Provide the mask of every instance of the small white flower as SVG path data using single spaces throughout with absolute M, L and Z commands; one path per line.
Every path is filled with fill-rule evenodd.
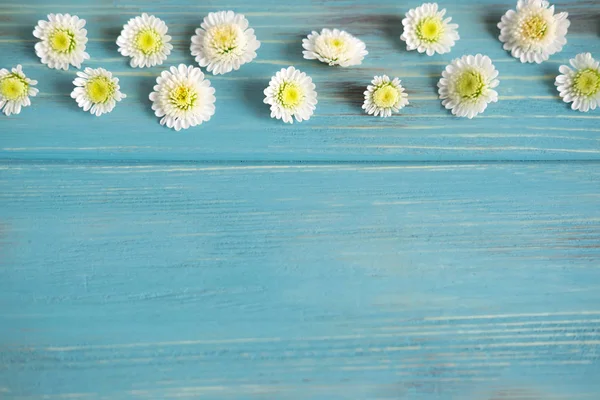
M 565 12 L 554 14 L 554 6 L 550 6 L 547 0 L 518 0 L 516 10 L 508 10 L 498 23 L 498 27 L 501 31 L 499 38 L 505 50 L 510 51 L 512 56 L 519 59 L 523 63 L 541 63 L 547 60 L 552 55 L 561 51 L 563 47 L 567 42 L 566 35 L 571 22 L 567 18 L 569 14 Z
M 438 3 L 425 3 L 420 6 L 407 12 L 405 17 L 402 21 L 404 28 L 404 32 L 399 38 L 406 42 L 407 50 L 416 50 L 420 53 L 426 53 L 429 57 L 436 53 L 441 54 L 448 53 L 455 44 L 460 38 L 457 30 L 459 25 L 450 23 L 452 18 L 444 18 L 447 9 L 438 10 Z
M 367 88 L 364 94 L 365 101 L 362 107 L 368 114 L 377 116 L 386 117 L 391 116 L 393 112 L 397 112 L 409 104 L 408 100 L 408 96 L 400 82 L 402 81 L 397 78 L 391 79 L 386 75 L 381 76 L 375 76 L 371 83 Z
M 560 66 L 559 70 L 561 74 L 557 77 L 555 83 L 562 99 L 567 103 L 572 103 L 570 108 L 584 112 L 596 109 L 600 104 L 600 62 L 595 60 L 590 53 L 581 53 L 569 61 L 573 69 L 565 65 Z
M 70 95 L 84 111 L 88 111 L 96 116 L 111 112 L 117 103 L 127 96 L 120 92 L 119 79 L 113 76 L 112 73 L 102 68 L 94 69 L 88 67 L 82 72 L 77 72 L 77 77 L 72 83 L 76 86 Z
M 10 71 L 6 69 L 0 69 L 0 111 L 3 111 L 8 117 L 12 114 L 19 114 L 22 107 L 26 107 L 32 105 L 28 96 L 35 97 L 39 91 L 34 87 L 38 81 L 27 78 L 23 72 L 21 65 L 18 65 Z
M 241 14 L 237 14 L 232 11 L 221 11 L 208 14 L 204 19 L 200 28 L 196 29 L 195 34 L 191 39 L 192 43 L 190 49 L 197 63 L 202 67 L 207 67 L 207 71 L 216 75 L 223 74 L 239 69 L 241 65 L 251 62 L 257 55 L 256 50 L 260 47 L 260 43 L 256 38 L 254 30 L 249 28 L 248 20 Z
M 86 21 L 70 14 L 48 14 L 48 21 L 40 20 L 34 30 L 33 35 L 42 40 L 35 44 L 35 50 L 37 55 L 43 64 L 47 64 L 49 68 L 68 70 L 70 64 L 79 69 L 83 61 L 90 58 L 89 54 L 85 52 L 87 40 L 87 32 L 84 28 Z
M 131 57 L 130 65 L 134 68 L 139 67 L 151 67 L 157 65 L 161 65 L 171 52 L 174 47 L 170 44 L 171 36 L 167 35 L 168 29 L 167 25 L 161 20 L 152 15 L 143 14 L 129 20 L 127 24 L 123 26 L 121 33 L 116 42 L 119 47 L 118 51 L 123 55 Z
M 287 69 L 283 68 L 272 77 L 268 86 L 264 91 L 265 96 L 264 103 L 271 105 L 271 118 L 281 119 L 287 123 L 293 123 L 293 116 L 299 122 L 310 119 L 316 107 L 317 101 L 317 94 L 315 90 L 315 86 L 311 78 L 304 73 L 290 66 Z
M 467 117 L 470 119 L 482 112 L 487 108 L 488 103 L 498 101 L 498 93 L 494 90 L 499 84 L 498 73 L 489 57 L 478 54 L 476 56 L 468 55 L 458 59 L 453 60 L 451 64 L 446 67 L 438 84 L 440 100 L 442 99 L 442 105 L 451 110 L 454 115 L 461 117 Z
M 331 66 L 338 65 L 345 67 L 359 65 L 368 53 L 364 42 L 344 31 L 336 29 L 323 29 L 320 33 L 314 31 L 304 39 L 302 44 L 304 49 L 303 54 L 305 59 L 312 60 L 316 59 Z
M 177 67 L 173 66 L 168 70 L 163 71 L 156 81 L 153 92 L 149 95 L 155 115 L 161 118 L 160 123 L 177 131 L 199 125 L 209 120 L 215 112 L 215 90 L 199 68 L 182 64 Z

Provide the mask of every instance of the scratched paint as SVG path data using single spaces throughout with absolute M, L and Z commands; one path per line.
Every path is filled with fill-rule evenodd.
M 399 40 L 401 15 L 420 1 L 305 0 L 221 1 L 80 0 L 0 2 L 0 67 L 21 63 L 42 90 L 32 106 L 16 117 L 0 119 L 0 399 L 281 399 L 597 400 L 600 396 L 600 149 L 599 112 L 575 113 L 558 100 L 553 84 L 559 65 L 582 50 L 600 56 L 597 2 L 566 0 L 556 4 L 572 16 L 567 48 L 542 65 L 522 65 L 502 50 L 495 24 L 514 1 L 449 1 L 441 3 L 460 25 L 461 40 L 449 55 L 430 57 L 406 52 Z M 234 73 L 210 78 L 217 91 L 217 114 L 207 125 L 179 133 L 160 127 L 146 99 L 161 68 L 132 70 L 113 44 L 124 22 L 142 12 L 154 13 L 168 23 L 176 47 L 166 65 L 194 62 L 188 51 L 189 38 L 206 13 L 225 8 L 246 14 L 263 44 L 255 61 Z M 97 119 L 80 111 L 69 96 L 75 71 L 50 71 L 35 58 L 31 30 L 49 12 L 72 12 L 88 20 L 90 67 L 104 66 L 119 76 L 128 98 L 110 114 Z M 435 82 L 445 65 L 454 57 L 479 51 L 490 55 L 501 74 L 500 101 L 472 122 L 452 117 L 436 100 Z M 273 72 L 292 63 L 315 78 L 320 105 L 311 121 L 289 126 L 271 120 L 261 94 Z M 370 53 L 360 68 L 336 69 L 302 59 L 301 37 L 325 26 L 347 29 L 365 41 Z M 413 102 L 398 116 L 384 120 L 361 114 L 362 92 L 375 73 L 403 78 Z
M 97 163 L 9 163 L 3 171 L 0 289 L 2 340 L 0 386 L 7 390 L 5 398 L 131 398 L 390 399 L 405 398 L 432 399 L 594 399 L 598 392 L 600 333 L 600 250 L 599 163 L 499 163 L 386 165 L 334 163 L 285 165 L 177 164 L 115 164 Z

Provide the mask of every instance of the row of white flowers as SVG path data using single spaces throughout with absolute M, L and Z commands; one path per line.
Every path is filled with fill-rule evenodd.
M 516 10 L 508 10 L 498 25 L 504 48 L 522 62 L 541 63 L 564 48 L 569 22 L 567 13 L 556 13 L 546 0 L 518 0 Z M 252 61 L 257 55 L 260 44 L 245 17 L 232 11 L 222 11 L 208 14 L 191 39 L 190 51 L 199 65 L 215 75 L 229 73 Z M 177 130 L 188 128 L 209 120 L 215 111 L 215 90 L 199 68 L 183 65 L 161 72 L 150 98 L 161 124 Z M 471 118 L 484 111 L 489 103 L 498 101 L 498 73 L 489 57 L 479 54 L 460 57 L 445 68 L 438 83 L 439 95 L 443 105 L 455 115 Z M 91 56 L 86 52 L 87 34 L 84 20 L 68 14 L 50 14 L 47 21 L 39 21 L 33 33 L 40 40 L 34 48 L 42 63 L 51 68 L 67 70 L 72 66 L 79 68 Z M 458 27 L 436 3 L 426 3 L 408 12 L 402 21 L 404 31 L 400 39 L 406 43 L 407 49 L 430 55 L 448 53 L 459 38 Z M 167 59 L 173 48 L 166 23 L 155 16 L 143 14 L 128 21 L 116 41 L 119 53 L 130 58 L 131 68 L 142 68 L 160 65 Z M 271 106 L 271 117 L 290 123 L 309 119 L 317 106 L 316 88 L 311 78 L 293 67 L 276 72 L 265 91 L 265 103 Z M 562 65 L 555 83 L 563 100 L 572 104 L 572 109 L 586 112 L 600 105 L 600 64 L 588 53 L 581 53 L 570 62 L 573 69 Z M 342 67 L 358 66 L 368 54 L 365 43 L 345 31 L 334 29 L 311 32 L 302 42 L 304 58 Z M 126 95 L 120 91 L 119 80 L 103 68 L 85 68 L 73 82 L 75 87 L 71 95 L 82 109 L 98 116 L 111 111 Z M 384 75 L 375 77 L 365 91 L 363 109 L 369 114 L 386 118 L 409 104 L 407 94 L 399 79 Z M 10 70 L 0 69 L 0 109 L 7 115 L 19 113 L 37 93 L 36 82 L 26 77 L 20 65 Z
M 508 10 L 497 25 L 501 32 L 499 38 L 505 49 L 522 62 L 540 63 L 561 50 L 566 43 L 566 35 L 570 24 L 567 12 L 555 13 L 554 7 L 545 0 L 518 0 L 516 10 Z M 215 74 L 228 73 L 253 60 L 260 45 L 246 18 L 231 11 L 208 13 L 191 39 L 190 51 L 200 66 Z M 34 31 L 34 36 L 42 40 L 36 44 L 35 49 L 42 62 L 52 68 L 67 70 L 72 65 L 78 68 L 90 56 L 85 52 L 88 32 L 84 29 L 85 20 L 66 14 L 50 14 L 47 21 L 39 21 Z M 404 31 L 400 38 L 408 49 L 429 55 L 448 53 L 459 39 L 458 25 L 451 23 L 452 18 L 446 16 L 446 9 L 440 9 L 436 3 L 426 3 L 416 8 L 409 10 L 402 21 Z M 166 23 L 156 17 L 144 13 L 140 16 L 130 19 L 117 39 L 120 54 L 131 58 L 130 66 L 142 68 L 163 64 L 173 48 Z M 335 29 L 324 29 L 320 32 L 313 31 L 302 43 L 305 59 L 316 59 L 327 64 L 345 67 L 359 65 L 368 53 L 363 42 L 346 32 Z

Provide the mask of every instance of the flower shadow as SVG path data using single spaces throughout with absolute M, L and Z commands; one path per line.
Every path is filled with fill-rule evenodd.
M 303 64 L 308 61 L 304 59 L 303 53 L 304 49 L 302 46 L 302 40 L 305 39 L 308 34 L 303 35 L 296 35 L 293 42 L 289 43 L 285 48 L 285 59 L 289 61 L 289 66 Z M 281 67 L 285 68 L 288 66 L 283 64 Z M 315 62 L 314 64 L 316 65 L 321 63 Z
M 428 82 L 428 86 L 430 87 L 433 94 L 438 95 L 438 83 L 442 77 L 442 73 L 446 66 L 430 66 L 427 70 Z
M 560 73 L 557 68 L 549 66 L 545 66 L 543 73 L 543 82 L 547 89 L 548 95 L 556 97 L 558 101 L 562 104 L 565 110 L 571 110 L 571 103 L 566 103 L 560 98 L 558 89 L 555 83 L 556 78 Z
M 500 29 L 498 28 L 498 24 L 501 20 L 504 13 L 493 13 L 495 14 L 485 15 L 484 20 L 485 28 L 489 35 L 496 39 L 500 36 Z
M 569 29 L 569 34 L 577 34 L 592 35 L 596 36 L 600 35 L 600 26 L 597 22 L 600 18 L 600 13 L 596 12 L 587 8 L 583 9 L 569 10 L 569 19 L 571 22 Z M 566 11 L 558 8 L 557 12 Z
M 20 63 L 31 62 L 38 62 L 40 61 L 34 49 L 35 44 L 40 40 L 33 35 L 33 32 L 38 21 L 36 20 L 15 28 L 15 38 L 23 41 L 28 44 L 25 46 L 15 46 L 14 51 L 20 54 L 12 54 L 18 57 Z M 4 37 L 12 36 L 12 32 L 7 31 L 5 35 L 1 35 Z M 4 69 L 8 67 L 3 64 Z M 0 20 L 0 25 L 1 25 L 3 20 Z
M 343 82 L 338 86 L 342 88 L 337 94 L 342 97 L 347 104 L 360 111 L 364 102 L 364 93 L 368 84 L 360 85 L 354 82 Z
M 548 91 L 549 95 L 557 96 L 558 94 L 557 88 L 555 84 L 556 77 L 560 74 L 559 70 L 553 66 L 545 65 L 543 72 L 543 81 Z
M 405 52 L 407 51 L 405 44 L 400 38 L 404 30 L 402 23 L 403 15 L 375 15 L 373 16 L 369 16 L 367 22 L 371 23 L 374 30 L 380 30 L 387 39 L 399 50 Z
M 156 82 L 156 78 L 152 77 L 145 77 L 140 79 L 137 87 L 137 94 L 139 98 L 139 102 L 143 107 L 145 112 L 150 116 L 154 118 L 155 116 L 154 112 L 152 109 L 152 103 L 149 98 L 150 93 L 152 93 L 154 89 L 153 89 Z
M 198 65 L 194 57 L 191 53 L 190 47 L 192 42 L 191 43 L 191 38 L 196 35 L 195 31 L 200 27 L 196 24 L 190 24 L 185 26 L 184 30 L 185 32 L 183 35 L 184 40 L 176 40 L 174 36 L 171 43 L 173 46 L 173 50 L 171 56 L 173 56 L 173 52 L 184 53 L 184 58 L 182 62 L 188 65 L 192 65 L 196 66 Z
M 111 38 L 111 40 L 102 41 L 105 51 L 111 54 L 116 54 L 120 56 L 120 54 L 118 51 L 117 39 L 120 35 L 123 27 L 112 27 L 103 30 L 103 34 L 105 38 Z M 123 59 L 128 65 L 128 57 L 123 57 Z
M 268 86 L 268 82 L 258 79 L 248 81 L 248 82 L 243 85 L 243 94 L 245 102 L 248 106 L 252 108 L 253 113 L 260 118 L 269 117 L 270 113 L 268 104 L 264 104 L 264 89 Z
M 427 71 L 428 75 L 428 79 L 427 82 L 432 94 L 437 98 L 439 98 L 439 92 L 438 83 L 442 77 L 442 73 L 446 66 L 430 66 Z M 439 111 L 443 112 L 445 111 L 445 107 L 441 105 L 442 101 L 440 100 L 437 102 Z M 407 91 L 409 94 L 409 102 L 410 100 L 410 88 L 408 88 Z
M 52 84 L 50 91 L 53 95 L 59 96 L 59 98 L 64 100 L 67 104 L 70 109 L 79 111 L 81 110 L 76 101 L 70 97 L 70 95 L 74 88 L 73 82 L 76 77 L 76 72 L 79 70 L 70 67 L 68 71 L 62 71 L 55 77 L 51 80 Z

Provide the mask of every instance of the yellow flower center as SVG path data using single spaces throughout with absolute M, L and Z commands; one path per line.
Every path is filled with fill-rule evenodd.
M 438 17 L 426 17 L 421 20 L 417 25 L 416 29 L 416 33 L 420 40 L 432 43 L 439 41 L 443 33 L 443 27 L 442 20 Z
M 13 75 L 9 75 L 0 81 L 0 95 L 9 101 L 14 101 L 19 99 L 27 95 L 28 89 L 28 84 L 21 78 L 17 76 Z
M 169 97 L 170 102 L 177 108 L 184 111 L 194 107 L 196 103 L 198 98 L 198 94 L 196 90 L 187 86 L 181 84 L 176 87 L 170 92 Z
M 90 100 L 94 103 L 105 103 L 113 97 L 115 90 L 115 86 L 113 82 L 106 77 L 102 76 L 98 76 L 90 79 L 85 86 L 87 95 Z
M 578 72 L 574 79 L 574 88 L 576 92 L 585 96 L 592 96 L 597 94 L 600 90 L 600 72 L 592 69 L 587 69 Z
M 338 48 L 338 49 L 344 47 L 346 43 L 340 38 L 332 38 L 329 40 L 329 44 L 333 47 Z
M 281 105 L 286 108 L 294 108 L 300 105 L 304 98 L 304 94 L 301 87 L 295 83 L 286 82 L 281 85 L 277 96 Z
M 374 91 L 373 96 L 373 101 L 376 106 L 380 108 L 390 108 L 396 104 L 400 96 L 398 89 L 389 84 L 385 84 Z
M 522 27 L 522 32 L 524 37 L 530 40 L 537 41 L 542 40 L 545 36 L 548 30 L 548 25 L 542 16 L 538 15 L 533 15 L 524 21 Z
M 222 25 L 213 27 L 210 33 L 212 38 L 212 46 L 218 50 L 222 54 L 229 53 L 234 50 L 239 46 L 239 36 L 241 32 L 236 25 L 231 24 L 229 25 Z
M 456 84 L 456 88 L 457 92 L 462 98 L 475 99 L 481 96 L 486 85 L 485 84 L 483 76 L 480 72 L 473 70 L 462 73 L 457 80 Z
M 73 51 L 76 45 L 75 36 L 73 32 L 69 30 L 59 29 L 55 29 L 49 37 L 49 42 L 51 47 L 53 51 L 61 53 L 69 53 Z
M 135 38 L 135 44 L 138 50 L 147 55 L 153 54 L 157 52 L 161 49 L 163 44 L 162 39 L 159 33 L 155 29 L 150 28 L 138 32 Z

